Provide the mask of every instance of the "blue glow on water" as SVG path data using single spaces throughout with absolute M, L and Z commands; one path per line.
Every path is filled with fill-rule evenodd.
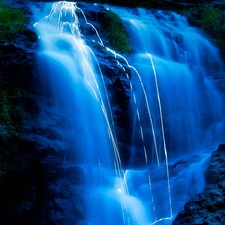
M 131 38 L 134 54 L 127 56 L 120 55 L 105 45 L 94 25 L 87 20 L 84 11 L 73 2 L 60 1 L 53 4 L 46 4 L 43 10 L 36 14 L 39 18 L 35 24 L 40 40 L 41 50 L 38 58 L 41 68 L 42 80 L 44 92 L 51 96 L 57 111 L 63 113 L 68 120 L 68 125 L 74 134 L 76 164 L 82 171 L 84 181 L 82 185 L 85 190 L 84 203 L 85 224 L 102 225 L 130 225 L 171 224 L 174 216 L 183 206 L 188 199 L 202 190 L 204 183 L 202 177 L 205 159 L 208 155 L 202 153 L 210 146 L 217 144 L 224 138 L 221 134 L 225 131 L 224 120 L 225 116 L 223 102 L 215 82 L 207 78 L 215 73 L 222 73 L 223 69 L 218 50 L 195 29 L 189 26 L 185 18 L 175 13 L 137 9 L 131 10 L 109 7 L 124 20 Z M 101 67 L 93 50 L 85 43 L 85 39 L 79 28 L 81 18 L 93 30 L 94 36 L 91 41 L 99 44 L 99 48 L 109 52 L 117 60 L 117 66 L 121 67 L 126 75 L 131 94 L 130 111 L 132 118 L 132 130 L 133 136 L 130 148 L 131 155 L 129 167 L 125 171 L 122 166 L 108 93 Z M 132 76 L 128 75 L 125 66 L 132 70 Z M 216 107 L 214 103 L 215 97 L 217 102 Z M 178 161 L 183 162 L 173 166 Z

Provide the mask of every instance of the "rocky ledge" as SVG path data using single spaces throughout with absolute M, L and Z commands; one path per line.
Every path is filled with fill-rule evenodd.
M 217 225 L 221 225 L 225 224 L 225 144 L 221 144 L 216 151 L 212 152 L 209 162 L 208 166 L 205 171 L 205 181 L 206 183 L 204 192 L 200 194 L 193 198 L 184 205 L 184 210 L 179 213 L 175 219 L 173 225 Z

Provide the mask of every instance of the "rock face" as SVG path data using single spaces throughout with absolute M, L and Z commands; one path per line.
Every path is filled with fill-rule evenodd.
M 34 68 L 34 64 L 36 56 L 37 44 L 37 37 L 33 30 L 27 28 L 25 31 L 15 37 L 12 41 L 5 43 L 0 43 L 0 131 L 0 142 L 1 140 L 0 150 L 0 224 L 30 224 L 33 219 L 33 212 L 38 202 L 39 195 L 42 184 L 40 158 L 34 143 L 27 140 L 23 137 L 22 131 L 23 123 L 38 114 L 37 100 L 36 96 L 37 92 L 36 86 L 37 80 L 36 74 Z M 30 215 L 26 212 L 32 212 Z
M 201 225 L 199 224 L 206 225 L 221 225 L 225 224 L 225 178 L 225 144 L 221 144 L 216 151 L 213 152 L 210 159 L 209 164 L 205 172 L 205 179 L 206 183 L 205 187 L 205 191 L 189 201 L 185 205 L 184 210 L 179 213 L 173 222 L 173 225 Z
M 213 185 L 225 180 L 225 144 L 221 144 L 216 151 L 213 152 L 210 160 L 209 165 L 205 172 L 206 185 Z

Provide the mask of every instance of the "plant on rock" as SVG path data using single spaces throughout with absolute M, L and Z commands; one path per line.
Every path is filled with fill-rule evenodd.
M 106 32 L 109 42 L 110 45 L 114 50 L 119 51 L 122 53 L 131 53 L 131 49 L 129 39 L 128 34 L 124 26 L 122 21 L 117 14 L 116 14 L 111 11 L 107 11 L 102 21 L 102 27 L 104 31 L 105 32 Z
M 17 134 L 20 130 L 24 117 L 24 112 L 19 103 L 17 102 L 13 102 L 11 101 L 13 100 L 9 99 L 9 95 L 15 95 L 15 93 L 17 90 L 14 86 L 12 91 L 10 88 L 6 86 L 2 86 L 1 88 L 0 86 L 0 123 L 8 133 L 10 135 L 17 135 Z M 20 100 L 15 99 L 18 101 Z
M 200 19 L 199 23 L 200 27 L 204 29 L 212 38 L 216 44 L 219 48 L 223 56 L 225 56 L 225 43 L 224 39 L 225 31 L 225 16 L 222 10 L 221 10 L 217 8 L 209 7 L 207 7 L 203 9 L 200 15 Z
M 202 10 L 200 21 L 200 26 L 212 35 L 215 36 L 220 36 L 225 33 L 225 26 L 224 21 L 225 23 L 225 18 L 223 13 L 220 9 L 211 7 L 208 7 Z
M 24 14 L 21 10 L 17 9 L 14 9 L 10 8 L 4 4 L 0 1 L 0 41 L 6 41 L 11 40 L 14 36 L 14 35 L 23 31 L 24 31 L 24 26 L 26 22 L 27 24 L 27 20 L 24 15 Z

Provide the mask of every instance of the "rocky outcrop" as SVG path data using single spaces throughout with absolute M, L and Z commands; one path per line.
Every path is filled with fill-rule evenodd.
M 13 40 L 6 43 L 0 43 L 0 75 L 1 79 L 0 86 L 0 140 L 1 144 L 0 151 L 0 197 L 1 201 L 0 206 L 0 224 L 31 224 L 33 214 L 38 200 L 41 183 L 40 160 L 40 155 L 37 153 L 35 144 L 25 139 L 22 134 L 23 123 L 30 118 L 34 117 L 38 111 L 36 94 L 36 90 L 37 77 L 34 68 L 37 46 L 37 37 L 33 30 L 27 27 L 23 33 L 17 35 Z
M 220 144 L 217 150 L 218 151 L 214 151 L 211 156 L 209 164 L 205 172 L 206 186 L 218 184 L 220 182 L 225 180 L 225 144 Z
M 221 144 L 216 151 L 212 153 L 208 166 L 205 171 L 205 181 L 206 183 L 205 187 L 205 191 L 189 201 L 184 205 L 184 210 L 179 213 L 173 222 L 173 225 L 201 225 L 199 224 L 206 225 L 221 225 L 225 224 L 225 180 L 224 182 L 225 174 L 225 144 Z

